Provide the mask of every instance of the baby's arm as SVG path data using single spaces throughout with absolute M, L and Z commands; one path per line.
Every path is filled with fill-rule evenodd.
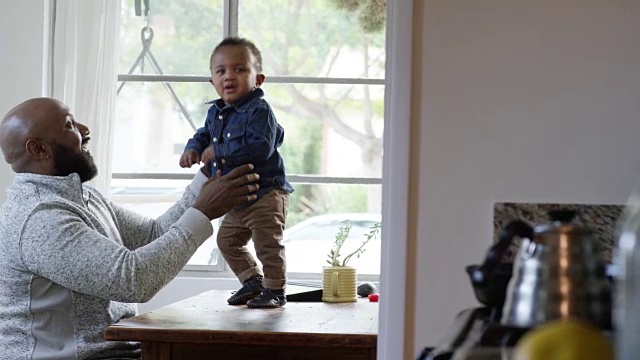
M 191 167 L 192 165 L 200 163 L 202 159 L 201 155 L 205 149 L 210 145 L 210 121 L 207 119 L 204 126 L 198 129 L 192 138 L 188 141 L 184 151 L 180 159 L 179 164 L 181 167 L 186 168 Z
M 201 160 L 206 168 L 208 168 L 209 163 L 215 161 L 215 152 L 213 146 L 208 146 L 203 152 L 201 158 Z

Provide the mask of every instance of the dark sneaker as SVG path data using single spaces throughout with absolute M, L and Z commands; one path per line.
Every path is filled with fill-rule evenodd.
M 244 305 L 250 300 L 261 294 L 264 288 L 262 285 L 263 276 L 256 276 L 245 281 L 242 287 L 233 294 L 227 301 L 231 305 Z
M 276 308 L 285 305 L 287 301 L 283 290 L 275 290 L 267 288 L 264 288 L 258 296 L 247 302 L 247 306 L 250 308 Z

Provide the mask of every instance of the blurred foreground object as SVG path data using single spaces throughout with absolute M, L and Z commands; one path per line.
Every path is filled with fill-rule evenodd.
M 618 242 L 614 251 L 614 272 L 615 286 L 613 308 L 613 317 L 615 333 L 615 346 L 618 360 L 637 360 L 640 353 L 640 342 L 638 336 L 640 332 L 640 250 L 638 246 L 638 239 L 640 228 L 640 193 L 637 189 L 630 197 L 621 218 Z
M 601 329 L 580 320 L 569 319 L 567 320 L 558 320 L 547 323 L 525 334 L 517 343 L 514 352 L 514 360 L 614 360 L 613 344 Z

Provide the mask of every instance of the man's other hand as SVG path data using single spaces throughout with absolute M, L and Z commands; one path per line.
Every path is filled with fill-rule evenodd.
M 211 178 L 204 183 L 200 193 L 193 207 L 201 212 L 211 220 L 222 216 L 237 206 L 256 200 L 257 196 L 255 194 L 259 187 L 257 183 L 259 176 L 257 173 L 249 173 L 254 167 L 250 163 L 239 167 L 235 169 L 223 176 Z

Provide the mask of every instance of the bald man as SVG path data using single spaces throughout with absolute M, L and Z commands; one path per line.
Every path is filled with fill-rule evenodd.
M 16 173 L 14 182 L 7 190 L 7 199 L 0 209 L 0 359 L 134 359 L 140 356 L 139 343 L 107 342 L 102 339 L 105 327 L 122 319 L 135 315 L 135 307 L 129 303 L 148 301 L 181 270 L 196 250 L 213 232 L 211 220 L 221 216 L 235 207 L 255 200 L 257 174 L 250 173 L 253 168 L 250 164 L 224 176 L 209 179 L 199 170 L 180 199 L 167 212 L 156 219 L 147 218 L 127 210 L 111 202 L 95 189 L 85 184 L 97 174 L 97 168 L 87 147 L 90 131 L 88 127 L 78 122 L 62 102 L 49 98 L 35 98 L 23 102 L 7 113 L 0 124 L 0 145 L 5 160 Z

